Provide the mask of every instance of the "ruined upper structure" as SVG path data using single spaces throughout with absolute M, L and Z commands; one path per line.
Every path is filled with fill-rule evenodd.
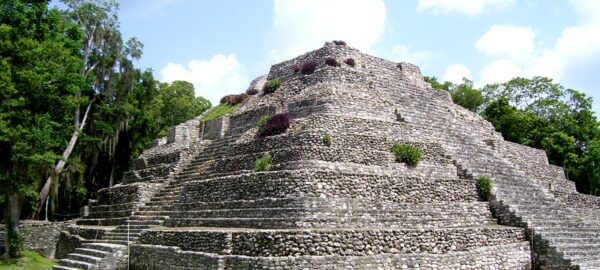
M 566 180 L 562 169 L 549 164 L 543 151 L 504 141 L 491 124 L 477 115 L 454 104 L 447 92 L 433 89 L 423 80 L 418 67 L 407 63 L 396 63 L 364 54 L 351 47 L 327 43 L 324 47 L 271 67 L 269 74 L 252 82 L 251 88 L 261 89 L 267 80 L 278 79 L 283 83 L 274 93 L 251 96 L 231 115 L 207 122 L 195 119 L 173 128 L 168 137 L 159 140 L 136 160 L 132 171 L 126 174 L 121 184 L 100 191 L 89 215 L 61 235 L 57 255 L 64 258 L 57 269 L 79 268 L 86 269 L 215 269 L 532 269 L 591 269 L 600 269 L 600 202 L 597 198 L 577 193 L 572 182 Z M 291 127 L 284 134 L 258 139 L 256 123 L 263 116 L 286 112 L 291 120 Z M 415 145 L 423 150 L 422 160 L 416 167 L 397 162 L 389 149 L 396 143 Z M 479 198 L 475 184 L 479 175 L 493 178 L 493 194 L 488 202 Z M 273 167 L 268 171 L 254 172 L 254 164 L 266 151 L 273 157 Z M 317 61 L 315 73 L 303 75 L 294 68 L 308 61 Z M 335 58 L 340 66 L 325 65 L 327 58 Z M 322 140 L 326 134 L 332 139 L 330 145 Z

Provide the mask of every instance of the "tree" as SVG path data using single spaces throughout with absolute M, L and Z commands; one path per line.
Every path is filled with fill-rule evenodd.
M 63 151 L 62 158 L 54 167 L 54 171 L 46 180 L 40 192 L 34 217 L 38 216 L 42 211 L 43 204 L 48 202 L 48 197 L 53 179 L 58 178 L 71 154 L 86 123 L 91 106 L 96 99 L 96 95 L 103 94 L 111 97 L 113 89 L 106 79 L 112 76 L 123 46 L 120 33 L 118 29 L 119 25 L 117 16 L 118 4 L 113 0 L 109 1 L 97 0 L 65 0 L 64 2 L 71 10 L 66 13 L 74 23 L 80 26 L 83 37 L 81 45 L 81 57 L 84 65 L 80 68 L 80 75 L 87 79 L 89 87 L 79 89 L 75 94 L 80 106 L 75 106 L 73 120 L 74 129 L 69 144 Z M 85 116 L 81 117 L 81 105 L 85 104 L 88 99 Z M 87 98 L 81 96 L 86 91 Z M 138 50 L 132 50 L 136 55 Z M 134 40 L 133 45 L 137 46 Z
M 160 97 L 162 104 L 161 114 L 163 119 L 163 127 L 166 128 L 176 125 L 194 117 L 197 116 L 204 111 L 210 108 L 210 102 L 202 97 L 195 98 L 194 87 L 190 82 L 184 81 L 175 81 L 170 84 L 164 83 L 160 85 Z
M 586 193 L 592 192 L 596 187 L 593 181 L 596 170 L 593 166 L 595 159 L 594 152 L 590 143 L 600 138 L 600 126 L 591 109 L 592 100 L 579 91 L 568 89 L 548 78 L 542 77 L 535 77 L 531 79 L 517 78 L 505 83 L 484 86 L 483 92 L 488 103 L 482 115 L 494 125 L 497 130 L 502 133 L 505 139 L 545 150 L 551 164 L 563 166 L 569 179 L 575 181 L 578 191 Z
M 463 107 L 473 112 L 478 112 L 481 106 L 484 102 L 484 98 L 481 92 L 473 87 L 473 82 L 463 77 L 463 83 L 459 85 L 451 85 L 449 90 L 451 94 L 452 99 L 454 103 Z
M 454 103 L 463 107 L 471 111 L 476 112 L 480 111 L 481 107 L 484 102 L 484 97 L 481 92 L 481 91 L 473 87 L 473 82 L 467 78 L 463 78 L 463 83 L 457 85 L 447 81 L 443 83 L 439 82 L 436 77 L 432 77 L 424 76 L 425 81 L 431 84 L 432 88 L 442 90 L 448 91 L 449 92 Z
M 78 103 L 75 93 L 80 91 L 84 80 L 80 73 L 83 64 L 79 56 L 79 42 L 82 34 L 77 27 L 62 18 L 57 9 L 48 10 L 46 1 L 0 1 L 0 193 L 5 203 L 4 219 L 6 224 L 6 248 L 8 256 L 15 257 L 20 256 L 19 235 L 19 221 L 23 204 L 34 200 L 42 178 L 51 174 L 53 164 L 62 159 L 57 153 L 66 146 L 66 139 L 71 131 L 72 113 Z

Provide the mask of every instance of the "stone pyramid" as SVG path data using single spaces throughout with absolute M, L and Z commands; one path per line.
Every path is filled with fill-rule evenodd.
M 327 43 L 324 47 L 271 67 L 269 74 L 253 81 L 250 88 L 261 89 L 267 80 L 278 79 L 283 83 L 274 93 L 250 96 L 232 115 L 205 122 L 195 119 L 175 127 L 141 155 L 119 185 L 101 190 L 90 208 L 90 213 L 61 234 L 56 256 L 63 258 L 55 269 L 239 269 L 533 269 L 600 269 L 600 199 L 576 193 L 573 183 L 565 179 L 562 168 L 549 165 L 544 152 L 506 141 L 481 117 L 454 104 L 447 92 L 433 89 L 423 80 L 418 67 L 407 63 L 395 63 L 365 54 L 349 46 Z M 263 116 L 286 112 L 291 120 L 290 128 L 283 134 L 257 139 L 256 123 Z M 396 143 L 418 146 L 423 152 L 421 161 L 414 167 L 397 161 L 389 149 Z M 489 201 L 482 201 L 475 186 L 479 176 L 491 176 L 494 185 Z M 269 171 L 254 172 L 255 161 L 267 152 L 272 156 L 273 165 Z M 314 60 L 318 65 L 313 74 L 302 74 L 297 67 Z M 326 65 L 332 57 L 341 65 Z M 332 139 L 330 145 L 322 140 L 326 134 Z

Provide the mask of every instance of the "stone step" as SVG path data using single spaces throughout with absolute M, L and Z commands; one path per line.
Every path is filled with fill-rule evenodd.
M 127 247 L 124 245 L 117 244 L 111 243 L 105 243 L 94 241 L 87 241 L 89 242 L 82 243 L 82 248 L 90 249 L 94 249 L 111 253 L 113 253 L 118 249 L 123 249 Z
M 73 253 L 67 255 L 67 259 L 83 262 L 95 265 L 97 265 L 102 259 L 103 258 L 84 254 Z
M 85 248 L 76 248 L 75 251 L 75 253 L 92 256 L 100 258 L 103 258 L 109 254 L 111 253 L 109 252 L 97 249 Z
M 555 237 L 553 238 L 547 238 L 546 240 L 553 244 L 559 245 L 564 244 L 573 244 L 577 243 L 584 244 L 600 244 L 600 238 L 593 237 L 585 238 L 577 238 L 559 237 Z
M 129 226 L 134 225 L 162 225 L 164 221 L 162 220 L 128 220 L 127 223 Z
M 443 209 L 424 209 L 415 203 L 414 209 L 354 209 L 326 208 L 257 208 L 235 209 L 201 210 L 145 212 L 150 215 L 164 215 L 173 218 L 191 217 L 196 218 L 270 218 L 275 217 L 279 218 L 288 217 L 347 217 L 384 218 L 413 219 L 470 219 L 483 217 L 488 218 L 492 218 L 489 208 L 474 209 L 476 208 L 461 208 L 453 209 L 449 208 Z
M 51 268 L 54 270 L 80 270 L 83 268 L 78 268 L 65 266 L 57 265 L 55 265 Z
M 95 267 L 95 265 L 90 263 L 79 261 L 68 259 L 60 259 L 59 262 L 60 265 L 72 268 L 79 269 L 94 269 Z
M 306 217 L 300 218 L 171 218 L 164 224 L 169 227 L 216 227 L 233 228 L 240 227 L 270 229 L 301 228 L 330 228 L 345 227 L 368 228 L 394 228 L 392 229 L 405 228 L 415 229 L 422 228 L 455 228 L 497 224 L 496 220 L 491 218 L 487 219 L 480 218 L 466 219 L 462 218 L 450 219 L 422 219 L 416 218 L 412 219 L 398 218 L 351 217 L 343 218 L 317 217 L 312 218 Z
M 101 239 L 97 240 L 82 240 L 82 243 L 95 243 L 110 244 L 126 246 L 130 243 L 129 242 L 125 240 L 106 239 Z
M 129 219 L 130 221 L 137 220 L 143 220 L 141 221 L 148 220 L 156 221 L 159 220 L 164 220 L 169 218 L 169 216 L 163 215 L 154 215 L 148 212 L 136 212 L 139 214 L 135 214 L 135 212 Z

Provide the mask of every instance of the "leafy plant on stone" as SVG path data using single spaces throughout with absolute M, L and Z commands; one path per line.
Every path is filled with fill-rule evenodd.
M 343 62 L 352 67 L 353 67 L 357 64 L 356 63 L 354 59 L 352 58 L 348 58 Z
M 422 151 L 419 147 L 403 144 L 394 144 L 390 150 L 395 156 L 397 162 L 401 162 L 405 163 L 410 166 L 416 166 L 421 159 Z
M 492 179 L 488 176 L 479 176 L 477 180 L 476 187 L 479 195 L 482 200 L 487 201 L 489 198 L 491 194 L 492 186 L 493 186 Z
M 296 66 L 293 67 L 293 73 L 296 74 L 300 72 L 301 71 L 301 67 L 300 67 L 296 65 Z
M 221 104 L 226 103 L 231 105 L 235 105 L 243 102 L 248 96 L 247 94 L 239 94 L 237 95 L 227 95 L 221 98 L 220 102 Z
M 257 89 L 253 88 L 249 89 L 248 89 L 245 94 L 251 96 L 258 94 L 259 91 Z
M 346 42 L 342 40 L 333 40 L 333 42 L 335 45 L 342 46 L 346 46 Z
M 272 167 L 272 156 L 267 152 L 268 153 L 264 153 L 260 158 L 256 160 L 254 167 L 254 171 L 256 172 L 267 171 Z
M 289 115 L 286 113 L 280 113 L 282 114 L 277 114 L 267 120 L 259 129 L 257 135 L 258 138 L 263 138 L 284 133 L 290 126 Z
M 308 75 L 314 73 L 314 72 L 318 66 L 318 62 L 317 62 L 313 60 L 309 60 L 311 61 L 307 61 L 302 65 L 301 72 L 304 75 Z
M 278 79 L 273 79 L 266 83 L 264 87 L 263 88 L 264 95 L 274 93 L 280 86 L 281 85 L 281 81 Z
M 323 140 L 323 142 L 326 146 L 330 147 L 332 143 L 332 138 L 330 134 L 326 133 L 323 137 L 322 142 Z
M 341 65 L 336 59 L 332 57 L 328 57 L 327 59 L 326 57 L 325 63 L 330 66 L 335 67 L 341 66 Z

